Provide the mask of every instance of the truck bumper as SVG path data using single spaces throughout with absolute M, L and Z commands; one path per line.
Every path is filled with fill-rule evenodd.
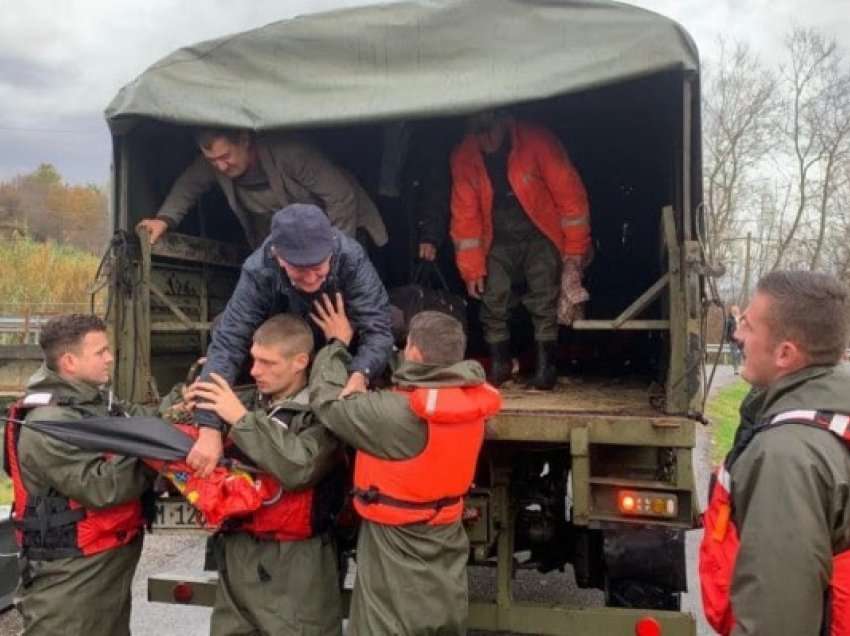
M 648 618 L 654 619 L 660 625 L 663 636 L 696 636 L 696 623 L 693 616 L 686 613 L 636 609 L 601 608 L 574 609 L 561 606 L 514 602 L 507 606 L 501 607 L 493 603 L 471 602 L 469 610 L 469 630 L 513 632 L 559 636 L 563 635 L 634 634 L 638 621 Z

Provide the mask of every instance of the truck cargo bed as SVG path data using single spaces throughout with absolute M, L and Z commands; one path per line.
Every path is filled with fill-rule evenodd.
M 495 441 L 571 442 L 573 429 L 587 428 L 588 439 L 595 442 L 635 444 L 639 442 L 649 446 L 693 446 L 694 434 L 692 422 L 685 417 L 667 414 L 663 410 L 663 392 L 659 386 L 640 378 L 561 377 L 556 388 L 551 392 L 534 392 L 523 389 L 522 385 L 510 383 L 501 387 L 504 402 L 502 412 L 488 422 L 487 439 Z
M 512 382 L 501 387 L 504 402 L 503 414 L 532 414 L 536 415 L 553 414 L 559 415 L 570 414 L 588 414 L 634 416 L 657 416 L 662 414 L 659 410 L 653 407 L 651 397 L 661 394 L 662 389 L 640 379 L 569 377 L 560 377 L 555 389 L 550 392 L 541 392 L 525 390 L 521 385 Z

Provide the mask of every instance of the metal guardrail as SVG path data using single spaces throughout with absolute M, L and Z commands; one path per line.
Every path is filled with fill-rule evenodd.
M 0 316 L 0 333 L 17 333 L 23 331 L 26 327 L 30 330 L 40 330 L 43 326 L 50 318 L 50 316 L 32 316 L 28 317 L 12 316 Z
M 38 315 L 26 316 L 20 316 L 0 315 L 0 344 L 4 343 L 15 342 L 23 344 L 36 344 L 42 327 L 47 323 L 51 316 Z

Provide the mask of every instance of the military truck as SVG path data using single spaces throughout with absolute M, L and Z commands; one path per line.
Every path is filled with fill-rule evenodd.
M 591 296 L 584 319 L 560 331 L 558 388 L 552 393 L 529 393 L 518 387 L 504 389 L 504 411 L 491 420 L 465 517 L 471 542 L 470 564 L 495 568 L 495 596 L 470 603 L 470 629 L 547 634 L 629 634 L 658 625 L 666 636 L 695 634 L 694 618 L 679 612 L 679 594 L 686 589 L 684 535 L 698 517 L 692 468 L 695 428 L 702 417 L 703 276 L 699 66 L 697 51 L 687 32 L 664 16 L 610 1 L 465 0 L 390 4 L 305 16 L 181 49 L 158 62 L 121 90 L 105 112 L 113 137 L 113 239 L 104 273 L 110 287 L 109 319 L 114 328 L 117 392 L 133 400 L 156 401 L 206 349 L 212 319 L 223 310 L 249 250 L 235 218 L 217 188 L 203 195 L 183 223 L 152 248 L 133 231 L 139 220 L 154 215 L 177 177 L 198 152 L 189 133 L 194 126 L 227 126 L 256 132 L 299 130 L 360 179 L 378 202 L 390 232 L 386 276 L 397 281 L 410 268 L 417 240 L 414 214 L 424 187 L 414 174 L 393 203 L 379 193 L 379 169 L 389 151 L 384 144 L 389 127 L 407 125 L 454 134 L 470 113 L 497 107 L 548 126 L 562 139 L 589 190 L 595 257 L 585 277 Z M 515 601 L 513 580 L 522 567 L 548 572 L 572 568 L 577 585 L 605 590 L 606 608 Z M 210 602 L 209 579 L 151 580 L 151 598 L 196 603 Z M 160 526 L 183 527 L 192 522 L 190 509 L 164 502 Z M 475 303 L 469 302 L 470 355 L 486 360 Z M 440 245 L 444 273 L 451 278 L 450 240 Z M 515 325 L 518 360 L 522 368 L 524 333 L 521 320 Z M 413 141 L 407 156 L 421 156 Z

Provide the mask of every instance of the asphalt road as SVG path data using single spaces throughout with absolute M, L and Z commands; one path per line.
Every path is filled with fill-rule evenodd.
M 207 636 L 210 610 L 206 609 L 147 602 L 146 580 L 150 574 L 198 570 L 203 564 L 204 542 L 203 537 L 182 535 L 153 535 L 146 537 L 145 547 L 133 588 L 132 632 L 141 636 Z M 515 597 L 519 600 L 565 602 L 578 607 L 602 606 L 604 600 L 601 591 L 577 589 L 569 571 L 562 573 L 540 575 L 535 572 L 519 571 L 514 587 Z M 715 633 L 703 621 L 696 573 L 697 553 L 702 531 L 688 532 L 687 546 L 689 593 L 683 596 L 683 610 L 693 613 L 698 619 L 698 636 L 711 636 Z M 705 496 L 710 468 L 710 430 L 699 426 L 694 463 L 700 496 Z M 495 592 L 495 579 L 492 570 L 481 568 L 470 568 L 471 597 L 478 598 L 492 596 Z M 16 634 L 20 631 L 20 618 L 14 609 L 0 615 L 0 636 Z M 719 367 L 713 390 L 734 380 L 730 367 Z

